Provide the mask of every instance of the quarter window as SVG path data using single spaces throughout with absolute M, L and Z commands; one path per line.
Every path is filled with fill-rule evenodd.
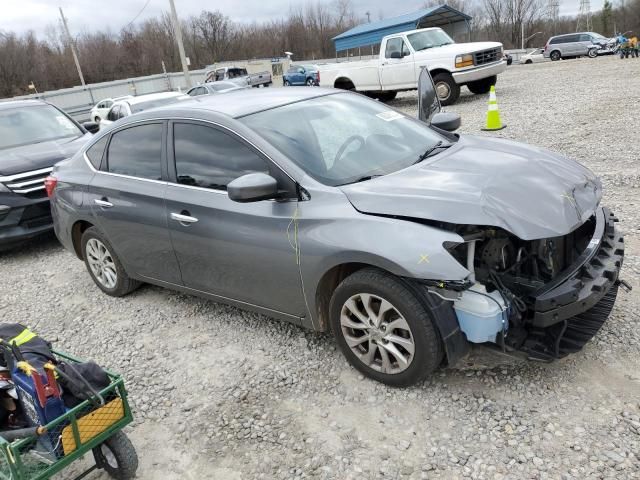
M 155 180 L 161 180 L 162 133 L 163 127 L 161 123 L 136 126 L 114 133 L 108 148 L 108 172 Z
M 99 170 L 100 168 L 103 155 L 107 141 L 108 137 L 107 135 L 99 140 L 93 145 L 87 149 L 86 154 L 87 157 L 95 169 Z
M 207 126 L 183 123 L 178 123 L 173 126 L 175 164 L 177 180 L 179 184 L 222 190 L 226 190 L 227 184 L 236 178 L 248 173 L 258 172 L 269 173 L 268 165 L 265 160 L 239 140 L 224 132 Z

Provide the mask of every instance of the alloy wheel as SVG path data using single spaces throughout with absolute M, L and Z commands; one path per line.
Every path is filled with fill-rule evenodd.
M 376 295 L 363 293 L 359 293 L 350 297 L 344 304 L 341 310 L 340 321 L 343 336 L 348 346 L 360 361 L 372 369 L 387 374 L 397 374 L 408 368 L 414 358 L 415 348 L 414 338 L 408 323 L 399 311 L 388 301 Z
M 94 276 L 102 286 L 108 289 L 112 289 L 116 287 L 117 281 L 117 272 L 115 263 L 107 247 L 99 240 L 95 238 L 90 238 L 87 242 L 85 249 L 89 265 Z

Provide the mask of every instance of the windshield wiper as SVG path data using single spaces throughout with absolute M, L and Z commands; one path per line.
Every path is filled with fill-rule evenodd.
M 430 156 L 432 156 L 436 150 L 449 148 L 449 147 L 453 145 L 451 143 L 445 144 L 441 140 L 436 143 L 436 144 L 429 148 L 423 153 L 422 153 L 414 163 L 415 164 L 422 162 L 424 160 Z
M 356 180 L 349 182 L 343 183 L 345 184 L 340 184 L 339 186 L 352 184 L 370 180 L 374 178 L 376 178 L 382 176 L 381 174 L 376 174 L 374 175 L 369 175 L 361 177 Z

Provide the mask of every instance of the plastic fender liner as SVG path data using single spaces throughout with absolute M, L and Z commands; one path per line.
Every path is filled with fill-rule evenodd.
M 467 340 L 459 325 L 458 320 L 449 302 L 435 295 L 429 293 L 426 287 L 416 280 L 407 278 L 401 279 L 411 291 L 413 291 L 425 309 L 431 311 L 435 323 L 442 340 L 447 365 L 452 366 L 469 353 L 471 345 Z

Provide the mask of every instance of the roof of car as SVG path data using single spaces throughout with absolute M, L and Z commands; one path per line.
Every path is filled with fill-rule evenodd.
M 30 106 L 43 105 L 48 103 L 41 100 L 35 99 L 30 99 L 26 100 L 20 100 L 0 101 L 0 110 L 18 107 L 23 106 Z
M 251 89 L 242 89 L 219 95 L 205 95 L 194 97 L 179 104 L 180 109 L 189 108 L 201 109 L 219 112 L 235 118 L 305 100 L 340 92 L 340 90 L 320 88 L 272 88 L 260 89 L 255 88 Z M 170 110 L 176 108 L 176 103 L 154 109 L 155 112 Z

